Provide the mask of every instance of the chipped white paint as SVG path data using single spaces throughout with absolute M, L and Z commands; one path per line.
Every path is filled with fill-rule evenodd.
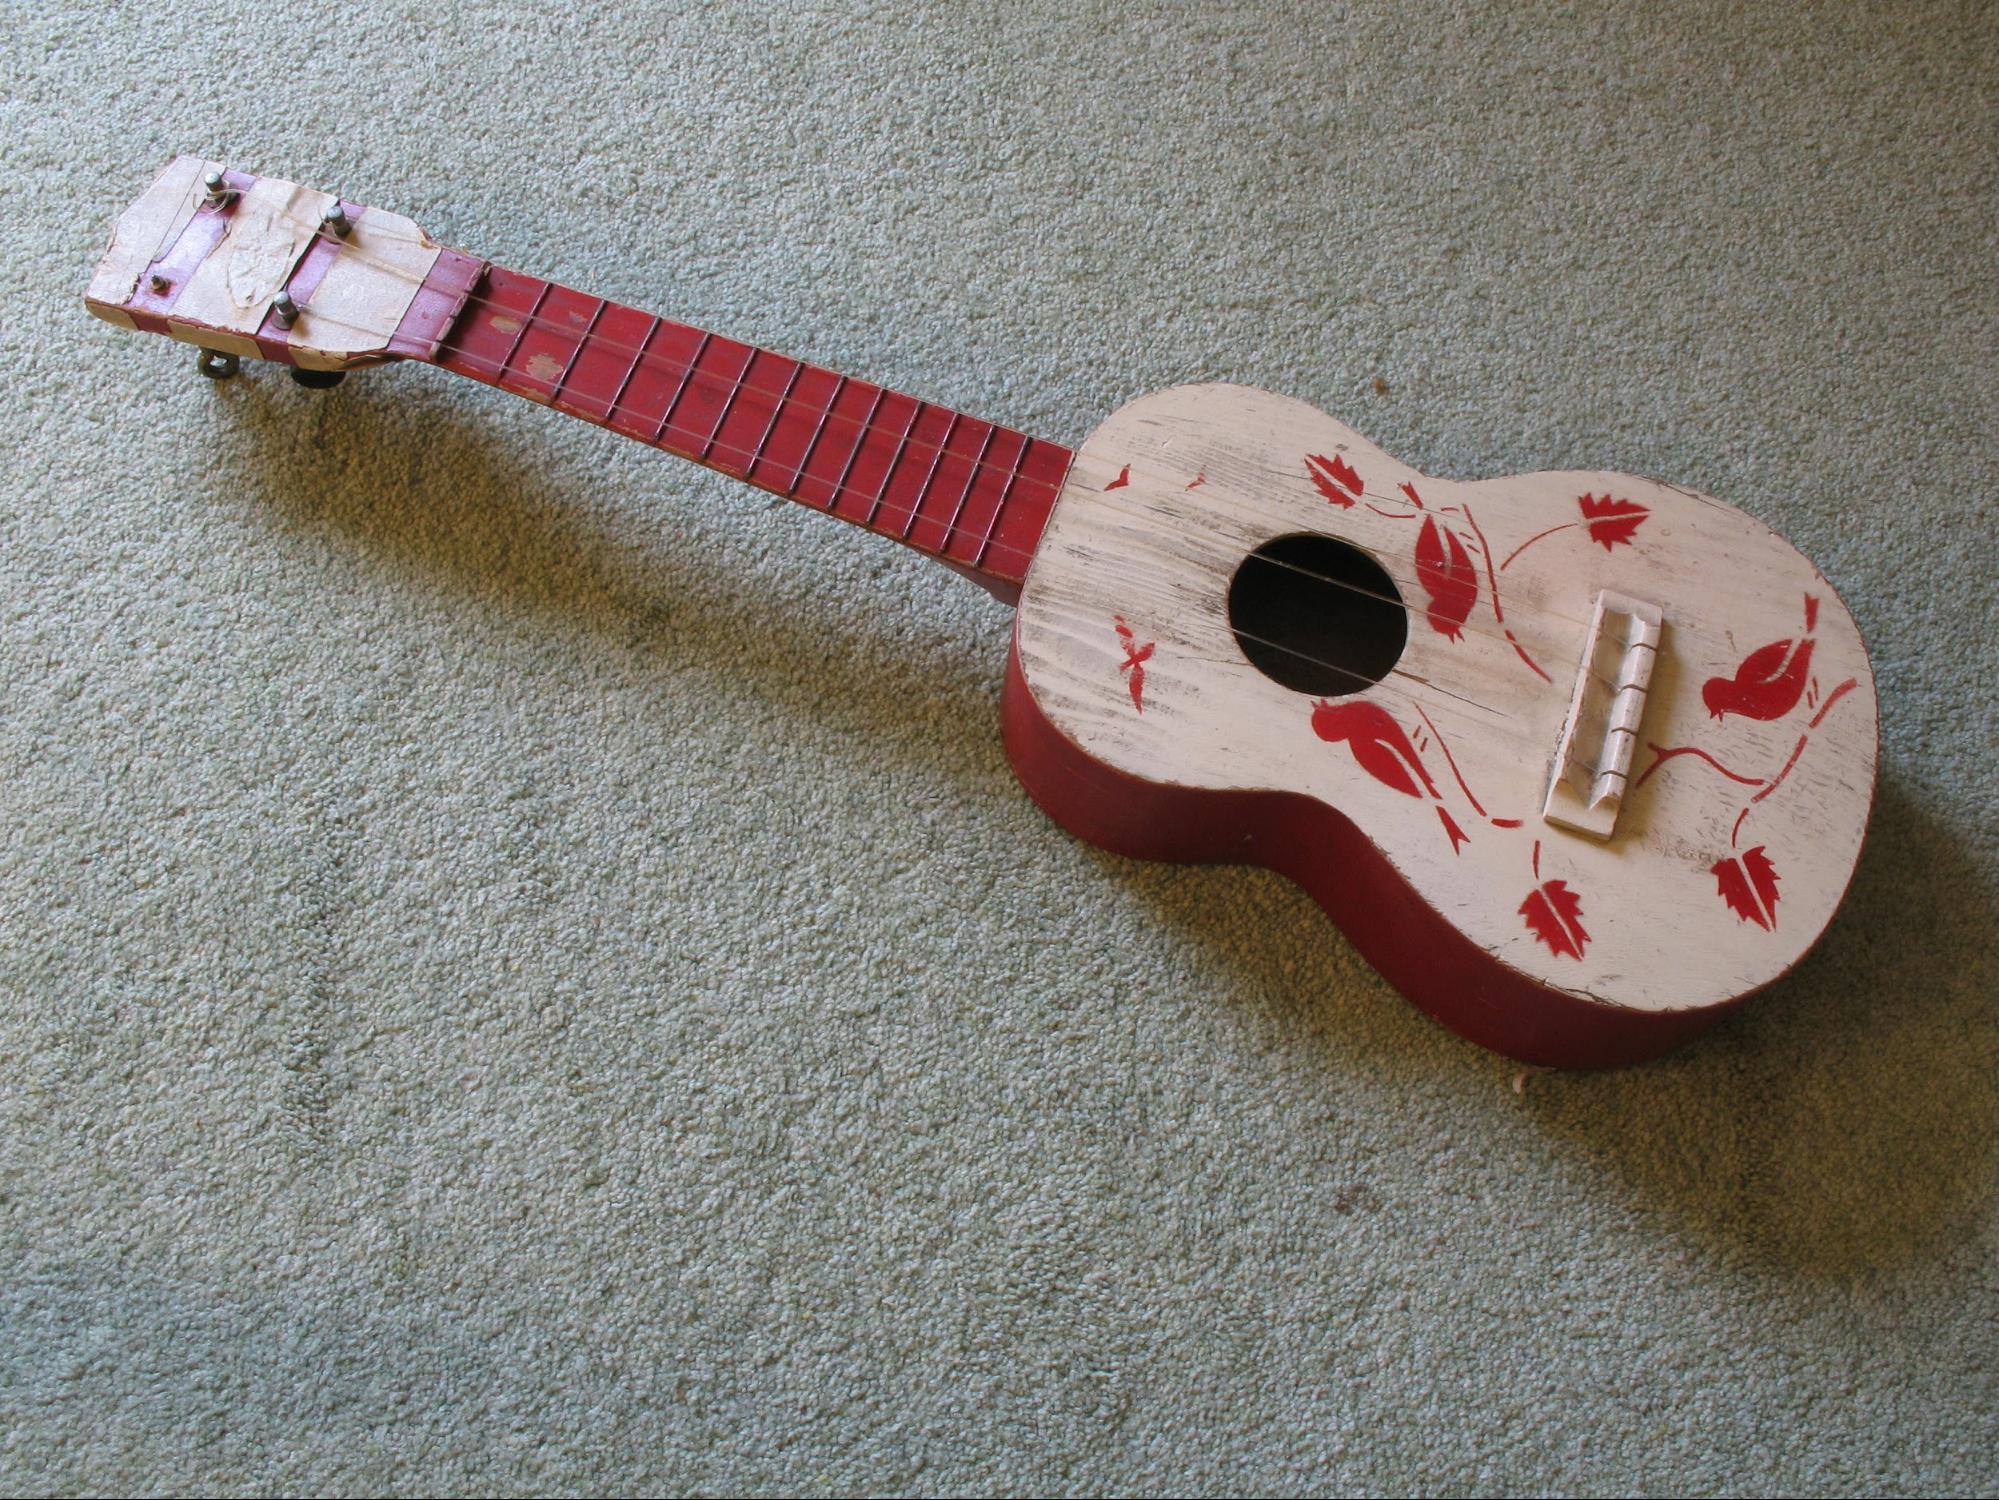
M 340 367 L 387 345 L 440 254 L 440 248 L 412 219 L 372 208 L 359 217 L 288 338 L 295 360 L 304 367 L 327 368 Z
M 262 178 L 245 190 L 231 213 L 226 234 L 187 278 L 167 317 L 175 336 L 206 344 L 205 332 L 251 338 L 263 324 L 276 293 L 284 287 L 303 252 L 314 238 L 320 214 L 334 200 L 330 195 L 273 178 Z
M 134 326 L 124 306 L 132 297 L 140 276 L 177 238 L 203 198 L 202 178 L 219 164 L 187 154 L 172 160 L 143 195 L 118 218 L 109 244 L 86 293 L 86 306 L 99 317 L 126 327 Z
M 1824 578 L 1780 536 L 1722 502 L 1657 481 L 1603 472 L 1542 473 L 1466 483 L 1432 478 L 1398 462 L 1337 421 L 1299 402 L 1249 389 L 1205 384 L 1150 395 L 1113 414 L 1080 450 L 1025 584 L 1017 632 L 1024 679 L 1045 715 L 1089 754 L 1134 776 L 1189 788 L 1300 791 L 1342 810 L 1372 838 L 1417 893 L 1488 952 L 1536 981 L 1612 1003 L 1658 1011 L 1715 1004 L 1759 987 L 1791 968 L 1831 917 L 1857 859 L 1873 791 L 1877 710 L 1871 672 L 1854 622 Z M 1361 694 L 1319 701 L 1278 685 L 1249 663 L 1228 624 L 1226 595 L 1239 563 L 1263 542 L 1298 531 L 1332 535 L 1368 550 L 1395 580 L 1410 611 L 1408 644 L 1393 674 Z M 1559 828 L 1541 817 L 1596 597 L 1607 589 L 1659 605 L 1665 623 L 1620 816 L 1608 840 Z M 1476 572 L 1476 602 L 1429 621 L 1432 586 L 1457 568 L 1458 547 Z M 1135 712 L 1114 619 L 1156 646 L 1147 660 L 1143 712 Z M 1325 739 L 1313 727 L 1320 701 L 1333 703 Z M 1382 733 L 1359 749 L 1360 721 Z
M 269 177 L 256 179 L 230 209 L 227 230 L 173 293 L 165 320 L 174 338 L 245 358 L 259 355 L 256 336 L 278 292 L 286 288 L 314 240 L 322 237 L 320 218 L 338 199 L 329 193 Z M 309 368 L 339 368 L 380 358 L 440 254 L 439 247 L 408 217 L 373 210 L 360 214 L 315 288 L 299 299 L 304 311 L 286 337 L 295 363 Z M 201 179 L 220 165 L 203 157 L 178 156 L 119 220 L 87 294 L 87 306 L 97 316 L 126 327 L 135 326 L 131 305 L 146 269 L 172 249 L 206 201 Z

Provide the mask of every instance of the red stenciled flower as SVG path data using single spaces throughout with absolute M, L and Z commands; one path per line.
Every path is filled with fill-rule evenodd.
M 1730 713 L 1758 721 L 1776 720 L 1791 711 L 1803 696 L 1809 676 L 1815 639 L 1808 633 L 1816 626 L 1817 600 L 1811 596 L 1805 596 L 1805 635 L 1771 642 L 1747 654 L 1732 677 L 1712 677 L 1703 685 L 1702 698 L 1712 717 L 1720 720 Z
M 1410 797 L 1440 798 L 1409 738 L 1391 715 L 1377 705 L 1364 699 L 1344 703 L 1320 702 L 1313 711 L 1312 722 L 1315 733 L 1328 742 L 1346 741 L 1357 763 L 1376 780 Z
M 1363 485 L 1356 471 L 1341 456 L 1308 455 L 1306 459 L 1307 470 L 1315 485 L 1328 501 L 1344 508 L 1351 508 L 1363 493 Z
M 1717 880 L 1718 892 L 1740 919 L 1753 922 L 1766 930 L 1774 929 L 1779 877 L 1763 846 L 1759 845 L 1743 852 L 1739 857 L 1719 860 L 1710 868 Z
M 1143 714 L 1143 694 L 1145 678 L 1144 664 L 1154 653 L 1157 642 L 1137 643 L 1134 633 L 1121 615 L 1113 617 L 1115 629 L 1122 642 L 1125 658 L 1120 667 L 1120 673 L 1128 674 L 1127 685 L 1135 710 Z
M 1607 552 L 1619 544 L 1629 544 L 1638 527 L 1650 515 L 1647 508 L 1627 499 L 1618 499 L 1606 494 L 1600 498 L 1590 494 L 1583 494 L 1578 502 L 1591 539 L 1602 544 Z
M 1453 639 L 1462 638 L 1462 628 L 1478 598 L 1478 576 L 1476 566 L 1455 533 L 1447 527 L 1439 527 L 1434 516 L 1426 516 L 1415 548 L 1416 576 L 1431 599 L 1425 614 L 1432 629 Z
M 1580 959 L 1590 938 L 1581 921 L 1581 902 L 1578 894 L 1570 889 L 1562 879 L 1552 879 L 1542 883 L 1531 892 L 1519 908 L 1530 931 L 1556 955 Z

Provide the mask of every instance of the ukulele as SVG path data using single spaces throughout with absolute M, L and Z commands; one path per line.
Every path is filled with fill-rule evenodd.
M 585 419 L 917 549 L 1017 606 L 1001 706 L 1004 747 L 1029 795 L 1072 834 L 1131 857 L 1263 864 L 1303 885 L 1379 972 L 1416 1004 L 1472 1041 L 1529 1062 L 1579 1067 L 1631 1062 L 1675 1046 L 1796 965 L 1830 921 L 1855 869 L 1873 797 L 1878 700 L 1853 616 L 1814 566 L 1772 530 L 1719 500 L 1657 480 L 1587 470 L 1458 482 L 1420 473 L 1306 403 L 1236 385 L 1187 385 L 1140 398 L 1110 415 L 1077 450 L 441 247 L 407 217 L 183 155 L 123 213 L 86 297 L 96 316 L 195 344 L 200 372 L 221 379 L 258 357 L 317 387 L 386 360 L 420 360 Z

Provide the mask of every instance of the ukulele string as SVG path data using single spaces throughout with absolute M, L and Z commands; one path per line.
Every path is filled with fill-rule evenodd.
M 915 511 L 905 512 L 897 508 L 885 513 L 892 520 L 900 515 L 908 528 L 899 539 L 908 542 L 921 531 L 931 530 L 943 539 L 935 554 L 946 561 L 972 565 L 971 558 L 952 558 L 946 550 L 951 540 L 962 537 L 978 542 L 984 550 L 981 555 L 1002 552 L 1026 564 L 1035 552 L 990 537 L 979 529 L 947 522 L 939 523 Z M 1255 562 L 1280 569 L 1319 584 L 1358 596 L 1407 616 L 1420 616 L 1423 612 L 1398 595 L 1382 593 L 1263 552 L 1251 552 L 1243 556 L 1243 562 Z M 741 471 L 721 467 L 702 459 L 689 460 L 757 488 L 765 487 L 748 478 L 748 472 L 762 456 L 753 450 L 726 443 L 713 442 L 708 445 L 709 458 L 750 460 Z M 1236 631 L 1244 638 L 1289 654 L 1343 676 L 1354 677 L 1361 675 L 1339 665 L 1244 631 Z M 1100 495 L 1095 502 L 1104 510 L 1135 522 L 1155 521 L 1156 517 Z M 1516 643 L 1508 637 L 1463 621 L 1456 628 L 1461 634 L 1472 635 L 1512 650 L 1518 650 Z M 453 357 L 466 364 L 487 364 L 495 376 L 506 372 L 505 362 L 490 361 L 458 350 Z M 1559 620 L 1583 628 L 1582 622 L 1548 609 L 1526 611 L 1531 615 Z M 791 491 L 766 488 L 767 492 L 816 511 L 823 508 L 800 499 Z M 718 384 L 738 388 L 724 377 L 688 371 L 690 378 L 706 377 Z M 1618 685 L 1615 679 L 1592 673 L 1592 680 L 1614 690 Z M 861 424 L 862 433 L 888 434 L 891 429 Z M 1383 566 L 1382 572 L 1392 583 L 1408 585 L 1408 581 L 1398 578 Z M 985 464 L 987 471 L 998 473 L 1012 473 L 1003 465 Z M 877 494 L 874 504 L 879 509 L 884 494 Z M 1417 681 L 1433 686 L 1427 679 L 1416 677 Z M 931 446 L 927 451 L 942 452 L 942 448 Z M 829 505 L 825 513 L 839 515 Z M 852 516 L 838 516 L 845 520 L 854 520 Z
M 936 518 L 924 516 L 918 511 L 903 512 L 899 507 L 887 512 L 890 520 L 902 515 L 912 537 L 920 530 L 934 531 L 949 539 L 968 538 L 980 541 L 987 554 L 998 552 L 1024 563 L 1032 558 L 1032 551 L 987 535 L 976 528 L 940 521 Z M 1416 613 L 1418 608 L 1397 595 L 1384 594 L 1348 580 L 1335 578 L 1286 560 L 1252 552 L 1247 557 L 1334 588 L 1349 592 L 1406 613 Z M 719 467 L 717 471 L 787 499 L 805 504 L 808 509 L 821 509 L 808 501 L 801 501 L 793 490 L 770 489 L 748 478 L 748 472 L 765 459 L 765 455 L 753 449 L 717 440 L 707 445 L 710 458 L 751 460 L 739 470 Z M 963 453 L 950 453 L 941 446 L 912 439 L 904 445 L 904 452 L 940 454 L 966 460 L 973 470 L 1012 478 L 1014 470 L 1003 462 L 976 460 Z M 765 391 L 746 382 L 733 382 L 717 373 L 697 370 L 675 364 L 674 368 L 682 379 L 688 382 L 704 381 L 716 386 L 757 395 L 779 396 L 783 393 Z M 836 415 L 828 411 L 824 413 L 828 425 L 838 423 L 857 428 L 862 435 L 902 436 L 886 426 L 860 422 L 853 417 Z M 484 367 L 482 373 L 498 378 L 507 373 L 507 364 L 458 350 L 453 357 L 464 364 Z M 1113 501 L 1098 501 L 1104 508 L 1134 520 L 1153 519 L 1145 514 L 1120 505 Z M 1581 626 L 1583 622 L 1545 608 L 1533 608 L 1521 612 Z M 1504 638 L 1466 623 L 1458 628 L 1497 642 Z M 1384 566 L 1381 570 L 1391 582 L 1407 587 L 1414 587 L 1410 580 L 1396 576 Z M 1401 497 L 1380 495 L 1362 490 L 1362 498 L 1394 499 L 1406 503 Z M 616 432 L 608 420 L 611 414 L 608 410 L 605 416 L 589 419 Z M 323 314 L 320 320 L 355 327 L 334 316 Z M 613 342 L 605 346 L 635 352 L 631 346 L 620 346 Z M 875 504 L 878 509 L 886 493 L 876 496 Z M 952 558 L 947 560 L 970 563 L 969 558 Z M 500 386 L 511 394 L 525 394 Z M 970 479 L 967 488 L 976 483 L 976 479 Z M 942 412 L 949 408 L 934 407 Z M 1018 430 L 1001 428 L 1011 433 Z
M 733 379 L 719 373 L 696 368 L 692 361 L 685 364 L 648 352 L 651 332 L 635 346 L 588 329 L 580 333 L 577 328 L 564 326 L 546 314 L 505 307 L 489 297 L 467 294 L 460 308 L 480 307 L 515 320 L 520 325 L 523 338 L 526 329 L 536 327 L 554 330 L 564 338 L 576 337 L 576 347 L 570 354 L 571 365 L 579 357 L 586 337 L 596 347 L 633 355 L 632 370 L 640 368 L 667 369 L 682 386 L 691 386 L 698 382 L 718 390 L 768 399 L 775 406 L 789 398 L 789 390 L 760 387 L 748 379 L 748 368 L 758 355 L 800 366 L 810 364 L 740 340 L 728 339 L 749 351 L 743 374 Z M 828 408 L 822 415 L 824 427 L 840 426 L 856 430 L 858 446 L 870 436 L 892 436 L 904 452 L 966 460 L 969 465 L 966 495 L 975 483 L 980 472 L 999 475 L 1004 479 L 1015 477 L 1015 470 L 1000 461 L 983 459 L 960 453 L 950 453 L 942 443 L 933 443 L 914 437 L 912 420 L 909 429 L 900 431 L 848 415 L 836 415 Z M 399 279 L 412 280 L 407 271 L 371 256 L 361 247 L 340 240 L 316 221 L 308 222 L 287 212 L 280 215 L 298 227 L 309 229 L 315 237 L 341 244 L 345 253 L 363 263 Z M 1402 598 L 1379 594 L 1352 583 L 1291 565 L 1292 569 L 1325 584 L 1361 594 L 1415 614 L 1416 608 Z M 1032 557 L 1032 550 L 999 541 L 967 528 L 946 525 L 946 535 L 976 535 L 989 550 L 998 550 L 1011 556 L 1024 566 Z M 1403 494 L 1388 494 L 1364 489 L 1356 494 L 1357 501 L 1381 501 L 1405 507 L 1408 515 L 1429 514 L 1420 503 Z M 1580 629 L 1587 623 L 1541 604 L 1518 611 L 1525 615 L 1549 618 Z M 714 441 L 711 437 L 709 450 L 751 460 L 749 469 L 764 457 L 760 452 Z M 490 374 L 496 383 L 507 374 L 507 360 L 490 361 L 462 350 L 455 351 L 455 357 L 468 363 L 481 362 L 491 363 Z M 1423 587 L 1418 581 L 1394 574 L 1382 565 L 1383 573 L 1399 588 Z M 850 379 L 826 370 L 844 383 L 872 386 L 888 394 L 903 395 L 875 382 Z M 912 512 L 906 519 L 912 533 L 919 526 L 933 526 L 933 521 Z M 953 410 L 914 396 L 903 396 L 919 406 L 948 413 Z M 566 368 L 549 384 L 551 398 L 560 388 L 570 371 Z M 323 320 L 364 331 L 360 326 L 334 316 L 321 314 Z M 607 426 L 616 408 L 615 402 L 602 418 L 590 419 Z M 632 308 L 643 317 L 653 318 L 656 324 L 672 321 Z M 886 483 L 873 502 L 877 509 L 885 497 Z M 590 300 L 620 306 L 586 293 L 575 293 Z M 1025 444 L 1040 441 L 1024 433 L 1018 433 Z M 553 282 L 543 282 L 547 288 L 569 290 Z M 747 472 L 740 475 L 721 470 L 748 483 Z M 1018 430 L 985 423 L 997 430 L 1014 432 Z M 1504 639 L 1487 631 L 1481 631 L 1490 640 Z M 783 491 L 771 491 L 790 499 L 796 497 Z M 680 324 L 693 332 L 702 332 L 691 325 Z M 514 348 L 518 349 L 522 340 L 517 337 Z M 655 445 L 651 440 L 640 438 L 651 446 Z M 513 394 L 529 394 L 522 391 L 509 391 Z M 528 280 L 543 280 L 538 278 L 523 277 Z M 1052 442 L 1046 446 L 1062 447 Z
M 1381 593 L 1344 579 L 1335 578 L 1284 559 L 1253 551 L 1242 559 L 1278 568 L 1317 583 L 1353 594 L 1408 616 L 1417 615 L 1417 608 L 1398 596 Z M 1365 675 L 1292 646 L 1235 627 L 1232 622 L 1231 630 L 1239 638 L 1295 658 L 1360 685 L 1352 688 L 1327 690 L 1339 693 L 1359 692 L 1367 685 Z M 1033 556 L 1033 552 L 988 537 L 976 529 L 959 525 L 945 524 L 940 532 L 947 540 L 961 536 L 979 541 L 989 551 L 1000 551 L 1025 561 Z M 1391 667 L 1387 675 L 1405 678 L 1429 690 L 1482 711 L 1510 717 L 1474 699 L 1452 693 L 1430 679 L 1398 667 Z M 1099 499 L 1103 508 L 1135 522 L 1156 519 L 1113 500 Z M 1514 642 L 1466 622 L 1458 627 L 1461 632 L 1513 648 Z M 724 443 L 710 446 L 710 454 L 741 458 L 756 458 L 751 450 Z M 506 373 L 505 361 L 490 361 L 461 351 L 455 356 L 465 364 L 488 364 L 495 375 Z M 723 377 L 689 369 L 679 372 L 692 378 L 704 378 L 734 388 L 739 387 Z M 910 519 L 911 536 L 920 527 L 932 525 L 927 518 L 913 515 Z M 1613 679 L 1593 673 L 1591 679 L 1613 689 L 1618 685 Z M 797 502 L 796 495 L 773 490 L 769 492 L 816 510 L 809 502 Z M 746 476 L 726 469 L 718 471 L 746 483 Z M 952 559 L 941 548 L 937 555 L 948 561 L 970 563 L 969 559 Z M 863 425 L 863 432 L 886 433 L 889 429 Z M 1397 695 L 1415 703 L 1414 695 L 1404 692 Z M 1003 466 L 987 464 L 987 469 L 997 471 Z M 1384 568 L 1383 572 L 1395 583 L 1399 581 Z M 326 321 L 341 322 L 336 317 Z
M 592 347 L 635 356 L 632 368 L 667 369 L 676 380 L 690 386 L 698 382 L 715 390 L 766 399 L 775 405 L 789 398 L 788 390 L 761 386 L 747 379 L 747 369 L 757 355 L 798 365 L 811 364 L 740 340 L 727 339 L 749 351 L 751 359 L 745 362 L 744 375 L 733 378 L 648 351 L 649 335 L 636 346 L 592 330 L 585 333 L 578 328 L 565 326 L 547 314 L 506 307 L 489 297 L 470 294 L 461 303 L 461 310 L 479 307 L 515 320 L 523 330 L 537 327 L 554 330 L 564 338 L 576 338 L 577 348 L 571 351 L 571 362 L 579 357 L 586 335 Z M 1005 462 L 948 452 L 942 443 L 934 443 L 915 437 L 913 431 L 903 431 L 828 410 L 823 413 L 827 427 L 838 426 L 854 430 L 862 443 L 869 435 L 895 438 L 906 453 L 964 459 L 969 463 L 971 473 L 985 472 L 1011 478 L 1014 472 Z M 346 255 L 398 279 L 413 280 L 406 270 L 370 256 L 364 248 L 340 240 L 316 221 L 309 222 L 287 213 L 281 216 L 299 227 L 311 229 L 316 237 L 341 244 Z M 1428 513 L 1421 504 L 1402 494 L 1362 490 L 1355 495 L 1358 501 L 1387 503 L 1403 507 L 1410 516 Z M 838 376 L 837 372 L 825 370 L 837 380 L 875 388 L 940 412 L 951 413 L 951 408 L 899 392 L 876 382 Z M 454 352 L 454 357 L 467 363 L 482 362 L 490 365 L 489 373 L 496 381 L 508 373 L 506 361 L 471 355 L 461 349 Z M 714 443 L 709 450 L 760 461 L 765 455 L 730 444 Z M 1006 552 L 1023 564 L 1032 557 L 1032 550 L 994 540 L 991 547 Z M 1522 612 L 1542 614 L 1580 628 L 1585 622 L 1540 606 Z M 361 331 L 374 331 L 331 314 L 319 314 L 320 320 Z M 1369 594 L 1368 590 L 1323 575 L 1309 574 L 1327 584 Z M 1041 441 L 1052 447 L 1064 447 L 994 423 L 984 423 L 998 430 L 1017 433 L 1027 442 Z M 1383 570 L 1398 587 L 1421 587 L 1416 581 L 1390 572 L 1384 565 Z M 1399 608 L 1415 609 L 1401 599 L 1378 594 L 1368 595 Z M 551 397 L 559 390 L 568 373 L 567 368 L 548 384 Z M 608 426 L 616 404 L 601 418 L 586 419 Z M 591 300 L 614 304 L 586 293 L 576 293 Z M 929 526 L 930 518 L 917 517 L 916 524 Z M 692 325 L 680 324 L 694 333 L 703 332 Z M 564 290 L 559 283 L 547 282 L 547 287 Z M 309 315 L 314 310 L 306 303 L 301 310 Z M 967 528 L 958 528 L 954 534 L 971 534 Z M 511 394 L 534 396 L 523 391 L 509 390 Z M 656 317 L 633 307 L 642 317 Z M 675 321 L 658 317 L 660 323 Z M 652 440 L 639 438 L 653 447 Z M 884 497 L 876 495 L 877 506 Z M 516 339 L 516 351 L 522 340 Z
M 746 394 L 767 399 L 775 406 L 787 397 L 788 392 L 760 387 L 747 379 L 748 368 L 758 354 L 796 364 L 804 363 L 750 344 L 742 344 L 751 353 L 744 365 L 744 374 L 733 380 L 716 372 L 700 369 L 691 361 L 684 363 L 649 353 L 646 347 L 651 335 L 636 346 L 592 332 L 588 336 L 593 346 L 633 355 L 632 369 L 644 366 L 669 369 L 681 386 L 690 386 L 698 382 L 739 395 Z M 949 453 L 943 443 L 930 443 L 913 437 L 910 430 L 896 430 L 853 417 L 833 414 L 830 407 L 821 414 L 822 426 L 840 425 L 857 430 L 857 449 L 870 435 L 893 436 L 903 452 L 932 455 L 938 462 L 947 457 L 966 460 L 970 464 L 965 487 L 966 496 L 977 482 L 979 471 L 1002 476 L 1004 481 L 1016 478 L 1016 469 L 1001 462 L 979 459 L 960 453 Z M 1421 611 L 1399 595 L 1384 594 L 1344 579 L 1335 578 L 1292 562 L 1253 551 L 1244 560 L 1252 559 L 1280 568 L 1323 585 L 1351 593 L 1412 616 Z M 537 326 L 555 329 L 564 339 L 575 337 L 578 347 L 570 352 L 571 363 L 578 357 L 584 340 L 577 329 L 564 327 L 549 316 L 505 307 L 492 299 L 474 294 L 465 298 L 460 311 L 476 306 L 513 318 L 525 328 Z M 945 560 L 970 564 L 970 559 L 952 559 L 944 550 L 952 538 L 965 537 L 977 540 L 984 556 L 996 551 L 1016 559 L 1023 566 L 1033 557 L 1033 550 L 1005 542 L 973 528 L 946 522 L 940 527 L 944 541 L 939 553 Z M 711 439 L 708 444 L 708 455 L 750 460 L 741 474 L 724 468 L 717 471 L 748 483 L 748 473 L 764 456 L 761 452 Z M 489 366 L 488 373 L 496 384 L 508 373 L 508 361 L 472 355 L 460 348 L 453 357 L 468 365 L 483 364 Z M 361 247 L 341 242 L 345 253 L 388 274 L 408 279 L 408 272 L 370 256 Z M 904 518 L 905 530 L 901 538 L 906 541 L 920 531 L 937 529 L 937 522 L 913 509 Z M 1462 622 L 1455 628 L 1461 633 L 1475 635 L 1517 651 L 1520 647 L 1509 637 Z M 1355 675 L 1337 664 L 1314 658 L 1278 642 L 1258 642 L 1346 676 Z M 1518 611 L 1531 617 L 1550 618 L 1581 629 L 1584 622 L 1544 606 L 1535 606 Z M 1362 490 L 1357 498 L 1364 500 L 1384 500 L 1410 508 L 1413 503 L 1405 496 Z M 1369 554 L 1394 586 L 1413 589 L 1422 585 L 1390 572 L 1370 550 Z M 1113 501 L 1099 500 L 1105 507 L 1133 520 L 1156 520 Z M 310 225 L 287 214 L 298 227 L 310 227 L 315 238 L 338 239 L 316 222 Z M 321 320 L 363 331 L 360 326 L 336 316 L 322 313 Z M 871 507 L 878 512 L 886 495 L 888 475 L 884 475 L 884 481 Z M 903 398 L 940 411 L 951 410 L 914 397 Z M 551 396 L 568 373 L 567 369 L 550 384 Z M 796 500 L 796 495 L 788 491 L 770 490 L 783 498 Z M 615 402 L 603 418 L 595 419 L 607 426 L 615 407 Z M 1409 515 L 1424 513 L 1419 503 L 1414 503 Z M 1022 433 L 1024 456 L 1026 444 L 1038 441 Z M 1611 679 L 1596 677 L 1606 686 L 1616 687 Z M 1243 633 L 1245 639 L 1259 640 L 1255 636 Z M 309 314 L 312 310 L 309 304 L 303 309 Z M 901 512 L 890 511 L 891 519 Z M 872 385 L 876 382 L 849 382 Z M 838 513 L 829 505 L 829 513 Z M 807 508 L 818 509 L 807 502 Z M 511 394 L 526 394 L 515 390 Z

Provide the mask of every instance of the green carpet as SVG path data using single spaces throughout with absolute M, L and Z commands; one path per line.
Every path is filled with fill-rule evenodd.
M 36 1493 L 1558 1492 L 1953 1493 L 1999 1491 L 1999 810 L 1994 773 L 1999 14 L 1989 3 L 1639 6 L 714 5 L 33 6 L 11 0 L 0 45 L 0 758 L 0 1491 Z M 1203 377 L 1304 397 L 1429 471 L 1462 477 L 1585 465 L 1657 474 L 1734 500 L 1792 537 L 1840 587 L 1875 651 L 1885 738 L 1872 839 L 1842 919 L 1792 979 L 1681 1054 L 1610 1075 L 1527 1073 L 1436 1028 L 1378 981 L 1300 893 L 1266 873 L 1139 866 L 1073 843 L 1017 790 L 997 739 L 1007 611 L 925 561 L 540 408 L 422 367 L 384 369 L 317 396 L 264 369 L 210 385 L 185 348 L 88 319 L 80 298 L 112 218 L 176 151 L 199 151 L 411 214 L 445 242 L 1072 443 L 1128 396 Z

